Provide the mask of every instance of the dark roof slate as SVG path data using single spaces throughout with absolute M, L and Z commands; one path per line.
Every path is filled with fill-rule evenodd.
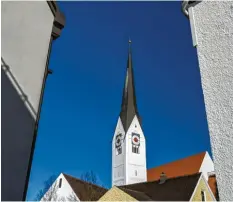
M 125 132 L 127 132 L 128 129 L 135 115 L 137 115 L 140 123 L 140 117 L 137 108 L 136 100 L 136 96 L 135 87 L 133 70 L 132 63 L 132 56 L 131 45 L 131 41 L 129 41 L 129 48 L 127 66 L 127 70 L 125 83 L 123 91 L 122 100 L 122 102 L 120 116 Z
M 159 180 L 150 182 L 139 183 L 130 185 L 120 186 L 118 188 L 127 193 L 131 196 L 140 201 L 186 201 L 190 200 L 199 179 L 201 175 L 201 173 L 191 175 L 183 176 L 172 178 L 167 179 L 164 184 L 159 184 Z

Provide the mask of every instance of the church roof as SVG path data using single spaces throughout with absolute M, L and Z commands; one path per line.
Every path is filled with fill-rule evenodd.
M 160 178 L 160 174 L 163 172 L 165 173 L 168 178 L 179 176 L 188 175 L 196 173 L 198 173 L 202 164 L 203 160 L 205 156 L 206 152 L 202 152 L 202 153 L 197 154 L 169 163 L 153 168 L 147 170 L 147 180 L 150 181 L 157 180 Z
M 123 126 L 125 131 L 127 131 L 135 115 L 137 115 L 140 123 L 140 118 L 138 113 L 136 101 L 136 96 L 135 87 L 133 70 L 132 63 L 132 56 L 131 45 L 131 41 L 129 41 L 129 47 L 128 56 L 127 67 L 126 78 L 124 87 L 123 92 L 121 109 L 120 116 Z
M 68 182 L 78 198 L 81 200 L 79 201 L 96 201 L 103 195 L 107 192 L 107 189 L 104 188 L 97 185 L 93 184 L 87 182 L 71 176 L 63 173 L 64 176 Z
M 197 173 L 195 174 L 189 175 L 171 178 L 169 178 L 162 184 L 158 183 L 160 182 L 159 180 L 155 181 L 140 183 L 122 186 L 118 187 L 119 188 L 123 191 L 131 196 L 137 200 L 142 201 L 188 201 L 190 200 L 196 186 L 201 175 L 201 173 Z

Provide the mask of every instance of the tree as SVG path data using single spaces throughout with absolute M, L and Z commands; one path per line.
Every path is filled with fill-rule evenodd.
M 75 201 L 79 201 L 78 200 L 75 194 L 74 193 L 73 191 L 72 194 L 71 194 L 67 197 L 67 201 L 71 201 L 71 202 Z
M 36 196 L 35 200 L 38 201 L 42 200 L 43 201 L 53 201 L 51 200 L 56 201 L 57 199 L 57 190 L 58 188 L 56 180 L 56 176 L 54 175 L 52 175 L 49 179 L 44 182 L 44 187 L 40 190 L 39 191 Z
M 93 171 L 89 171 L 84 173 L 81 175 L 81 180 L 82 180 L 89 183 L 93 184 L 97 184 L 97 179 L 96 175 Z
M 103 185 L 101 184 L 97 178 L 96 174 L 92 171 L 88 171 L 81 175 L 81 180 L 87 182 L 86 189 L 86 193 L 88 193 L 88 198 L 85 200 L 90 201 L 97 201 L 99 196 L 104 194 L 104 190 L 105 190 Z
M 94 201 L 98 200 L 99 196 L 103 195 L 105 193 L 105 189 L 103 185 L 101 187 L 100 183 L 101 184 L 98 180 L 96 174 L 92 171 L 87 171 L 81 175 L 81 180 L 86 182 L 85 187 L 84 185 L 84 190 L 81 197 L 80 195 L 79 197 L 84 199 L 85 197 L 85 201 Z M 77 199 L 74 193 L 73 192 L 73 196 L 72 194 L 66 199 L 69 201 L 77 201 Z
M 57 201 L 61 202 L 70 201 L 79 201 L 78 198 L 85 199 L 85 201 L 96 201 L 101 196 L 105 193 L 105 188 L 101 187 L 96 175 L 93 171 L 89 171 L 84 173 L 81 175 L 81 180 L 86 182 L 83 187 L 83 192 L 82 190 L 81 196 L 75 196 L 77 195 L 73 192 L 67 197 L 62 196 L 58 196 L 57 192 L 59 187 L 56 180 L 56 176 L 52 176 L 47 180 L 44 183 L 44 187 L 38 193 L 35 200 L 38 201 Z

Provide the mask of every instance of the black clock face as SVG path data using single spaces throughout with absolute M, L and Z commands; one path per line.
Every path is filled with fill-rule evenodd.
M 122 134 L 118 134 L 116 137 L 115 143 L 116 147 L 120 147 L 121 145 L 122 138 Z

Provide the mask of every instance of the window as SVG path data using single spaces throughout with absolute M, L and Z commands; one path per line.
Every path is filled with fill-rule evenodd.
M 115 142 L 116 151 L 116 155 L 118 155 L 122 153 L 122 134 L 118 134 L 116 137 Z
M 134 145 L 132 145 L 132 152 L 138 154 L 139 154 L 139 147 L 138 147 Z
M 60 178 L 59 181 L 59 188 L 61 188 L 62 184 L 62 178 Z
M 135 176 L 137 176 L 137 170 L 135 170 Z
M 117 149 L 116 147 L 116 155 L 118 155 L 122 153 L 122 147 L 118 147 Z
M 132 152 L 138 154 L 139 154 L 140 140 L 140 135 L 135 133 L 132 133 L 132 138 L 131 136 L 132 144 Z
M 206 200 L 206 194 L 204 190 L 202 190 L 201 193 L 201 198 L 203 202 L 207 201 Z

